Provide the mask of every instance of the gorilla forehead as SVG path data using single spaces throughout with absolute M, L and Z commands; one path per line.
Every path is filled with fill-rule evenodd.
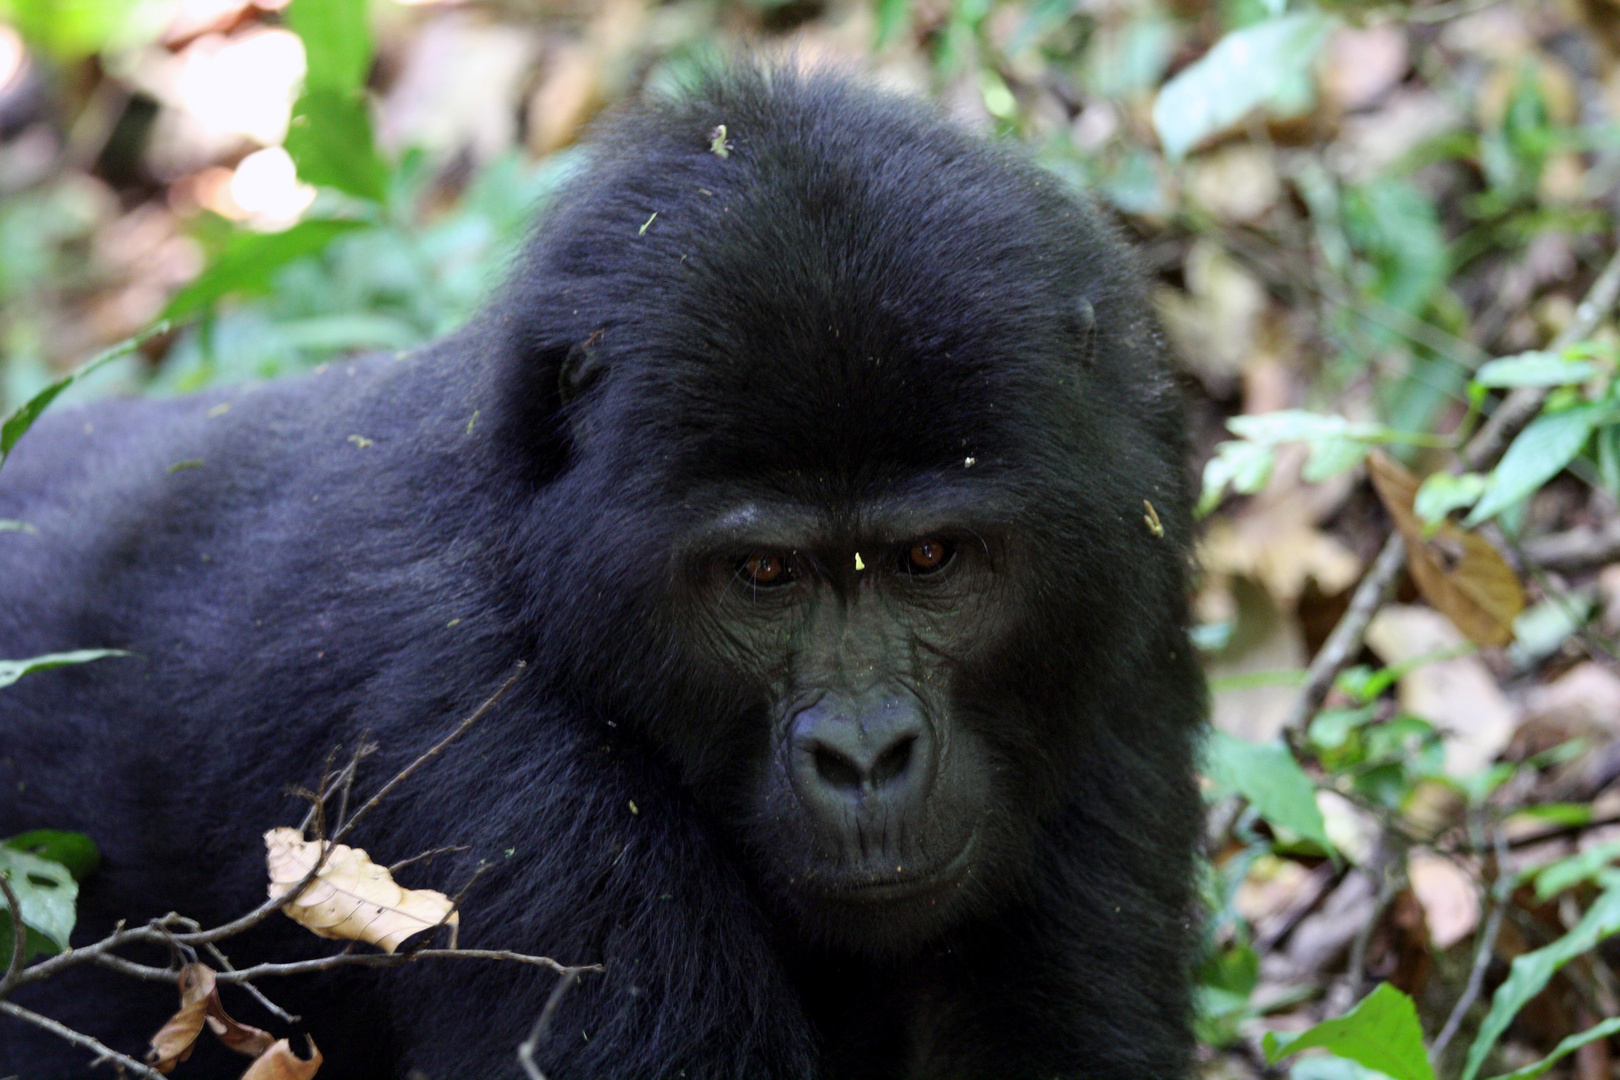
M 936 468 L 974 456 L 1004 455 L 1031 428 L 1028 404 L 1071 382 L 1079 347 L 1070 313 L 1080 295 L 1106 296 L 1114 270 L 1096 257 L 1109 243 L 1089 213 L 1049 175 L 940 121 L 927 105 L 855 93 L 834 79 L 774 94 L 769 72 L 712 79 L 680 98 L 610 124 L 591 163 L 554 201 L 530 251 L 553 298 L 534 295 L 527 310 L 569 310 L 575 340 L 592 340 L 610 375 L 601 408 L 622 412 L 609 429 L 660 432 L 663 446 L 701 454 L 732 475 L 792 463 L 841 471 L 867 463 Z M 726 154 L 714 152 L 719 126 L 725 126 Z M 1008 426 L 1021 409 L 1024 425 Z

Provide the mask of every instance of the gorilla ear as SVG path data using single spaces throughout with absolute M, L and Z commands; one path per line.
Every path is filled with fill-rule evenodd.
M 607 367 L 605 361 L 595 346 L 600 336 L 599 331 L 584 342 L 574 344 L 569 350 L 559 368 L 558 392 L 562 404 L 566 405 L 583 392 L 601 376 Z

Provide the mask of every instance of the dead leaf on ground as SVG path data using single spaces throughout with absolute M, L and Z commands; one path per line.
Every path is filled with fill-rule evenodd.
M 178 1063 L 188 1059 L 205 1024 L 231 1049 L 250 1056 L 263 1054 L 271 1045 L 272 1039 L 268 1032 L 237 1022 L 226 1013 L 219 999 L 214 970 L 202 963 L 190 963 L 181 968 L 179 980 L 181 1007 L 152 1038 L 146 1061 L 161 1073 L 170 1073 Z
M 1443 520 L 1425 536 L 1425 525 L 1413 512 L 1413 501 L 1419 485 L 1417 478 L 1384 454 L 1376 452 L 1369 456 L 1369 471 L 1379 498 L 1390 512 L 1406 544 L 1408 568 L 1425 599 L 1476 644 L 1503 647 L 1513 641 L 1513 620 L 1524 608 L 1524 594 L 1517 575 L 1491 543 L 1482 536 Z
M 299 1059 L 291 1049 L 289 1041 L 285 1039 L 279 1040 L 267 1048 L 262 1055 L 253 1062 L 242 1076 L 241 1080 L 312 1080 L 323 1061 L 323 1057 L 311 1038 L 305 1035 L 311 1057 L 307 1060 Z
M 1472 776 L 1491 764 L 1508 744 L 1517 720 L 1516 710 L 1506 699 L 1489 669 L 1477 655 L 1463 655 L 1437 661 L 1436 656 L 1464 646 L 1461 634 L 1447 617 L 1428 607 L 1389 604 L 1374 617 L 1367 630 L 1366 643 L 1386 665 L 1419 663 L 1400 678 L 1397 689 L 1400 705 L 1406 711 L 1433 723 L 1444 735 L 1446 772 L 1453 776 Z
M 1436 949 L 1447 949 L 1469 936 L 1478 924 L 1481 914 L 1479 894 L 1473 878 L 1453 860 L 1428 851 L 1416 850 L 1408 856 L 1408 876 L 1413 890 L 1424 911 L 1430 940 Z
M 395 952 L 407 937 L 441 925 L 458 926 L 460 917 L 448 895 L 429 889 L 407 890 L 394 882 L 387 868 L 374 863 L 364 850 L 340 844 L 332 846 L 314 881 L 282 911 L 317 935 L 332 939 L 365 941 L 389 952 Z M 267 893 L 273 898 L 283 896 L 306 877 L 319 860 L 323 842 L 304 840 L 300 830 L 284 827 L 269 830 L 265 835 L 270 883 Z

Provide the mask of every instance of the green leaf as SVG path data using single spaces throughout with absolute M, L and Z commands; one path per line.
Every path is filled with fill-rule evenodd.
M 77 884 L 65 866 L 29 853 L 0 846 L 0 871 L 16 895 L 23 925 L 27 931 L 24 961 L 40 954 L 53 954 L 67 948 L 75 919 L 75 905 L 78 893 Z M 0 969 L 10 964 L 14 947 L 13 912 L 0 893 Z
M 1257 23 L 1225 35 L 1202 57 L 1170 79 L 1161 89 L 1152 108 L 1153 123 L 1168 158 L 1180 159 L 1204 139 L 1237 123 L 1255 108 L 1277 101 L 1293 88 L 1310 67 L 1336 20 L 1316 10 L 1307 10 Z
M 1274 1064 L 1282 1057 L 1310 1048 L 1320 1048 L 1398 1080 L 1436 1080 L 1424 1047 L 1421 1028 L 1411 999 L 1388 983 L 1382 983 L 1345 1016 L 1319 1023 L 1285 1045 L 1273 1031 L 1265 1035 L 1264 1046 L 1268 1062 Z
M 120 37 L 138 6 L 127 0 L 0 0 L 0 20 L 14 26 L 27 41 L 49 53 L 58 60 L 72 61 L 97 53 Z
M 1559 353 L 1528 352 L 1523 354 L 1491 361 L 1483 365 L 1476 373 L 1472 381 L 1477 385 L 1490 388 L 1507 388 L 1533 386 L 1557 386 L 1582 383 L 1592 378 L 1598 370 L 1596 365 L 1586 361 L 1567 359 Z
M 1318 483 L 1349 471 L 1362 463 L 1369 451 L 1369 444 L 1361 439 L 1349 438 L 1326 438 L 1309 441 L 1309 457 L 1302 471 L 1302 478 L 1311 483 Z
M 1240 794 L 1268 821 L 1314 842 L 1330 853 L 1336 850 L 1326 834 L 1324 819 L 1316 802 L 1314 787 L 1289 750 L 1279 739 L 1260 746 L 1219 731 L 1211 733 L 1205 749 L 1204 774 L 1217 785 Z
M 882 49 L 897 39 L 901 32 L 911 24 L 913 0 L 877 0 L 877 31 L 875 49 Z
M 1304 410 L 1287 409 L 1258 414 L 1236 416 L 1228 420 L 1227 425 L 1232 432 L 1252 441 L 1271 443 L 1326 440 L 1345 438 L 1371 440 L 1379 438 L 1385 431 L 1380 425 L 1352 422 L 1338 415 L 1316 413 Z
M 21 851 L 61 864 L 66 867 L 76 882 L 82 881 L 99 867 L 101 859 L 98 848 L 90 838 L 80 833 L 57 830 L 33 830 L 0 841 L 0 847 Z
M 1474 473 L 1454 474 L 1441 472 L 1432 474 L 1423 480 L 1414 499 L 1414 511 L 1420 520 L 1430 523 L 1439 522 L 1454 510 L 1473 505 L 1488 486 L 1488 478 L 1482 474 Z
M 1535 873 L 1535 890 L 1538 900 L 1544 901 L 1565 890 L 1598 878 L 1603 870 L 1620 860 L 1620 841 L 1610 841 L 1547 865 Z
M 290 263 L 323 250 L 338 236 L 365 226 L 364 222 L 353 220 L 318 219 L 305 221 L 277 234 L 243 233 L 233 236 L 222 253 L 205 272 L 175 295 L 167 307 L 165 317 L 171 319 L 184 318 L 212 306 L 228 294 L 259 294 L 269 291 L 276 272 Z
M 1274 448 L 1269 444 L 1234 440 L 1219 444 L 1215 454 L 1206 465 L 1203 476 L 1203 490 L 1194 513 L 1201 517 L 1215 508 L 1228 484 L 1241 493 L 1252 494 L 1264 487 L 1274 466 Z
M 1611 1018 L 1595 1025 L 1587 1030 L 1567 1037 L 1546 1057 L 1513 1072 L 1497 1076 L 1492 1080 L 1536 1080 L 1561 1059 L 1579 1048 L 1620 1031 L 1620 1018 Z
M 46 654 L 23 660 L 0 660 L 0 688 L 11 685 L 26 675 L 58 667 L 83 663 L 109 657 L 131 655 L 125 651 L 112 649 L 89 649 L 60 653 Z
M 376 151 L 367 104 L 361 92 L 342 91 L 321 87 L 308 87 L 295 104 L 285 146 L 296 165 L 299 177 L 308 183 L 332 187 L 364 199 L 380 203 L 386 196 L 388 170 Z
M 1523 1006 L 1540 992 L 1564 963 L 1593 949 L 1600 941 L 1620 931 L 1620 884 L 1612 884 L 1597 899 L 1576 926 L 1566 935 L 1543 948 L 1518 956 L 1513 960 L 1507 978 L 1497 990 L 1486 1018 L 1469 1049 L 1462 1080 L 1475 1080 L 1487 1054 Z
M 306 57 L 305 87 L 325 89 L 347 94 L 363 89 L 368 75 L 373 53 L 373 45 L 367 18 L 367 0 L 296 0 L 286 9 L 286 24 L 303 41 Z
M 1491 474 L 1489 486 L 1464 523 L 1472 527 L 1519 503 L 1563 470 L 1579 453 L 1594 429 L 1610 410 L 1605 404 L 1590 404 L 1539 416 L 1519 434 Z
M 7 416 L 0 424 L 0 466 L 4 463 L 11 450 L 52 401 L 76 381 L 110 362 L 134 352 L 150 337 L 166 332 L 169 323 L 159 322 L 140 334 L 118 343 L 94 357 L 74 372 L 51 383 Z

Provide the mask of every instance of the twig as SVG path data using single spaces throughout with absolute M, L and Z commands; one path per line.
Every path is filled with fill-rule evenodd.
M 603 971 L 602 965 L 567 966 L 547 957 L 497 950 L 466 949 L 424 949 L 413 952 L 389 953 L 341 953 L 321 958 L 287 963 L 267 963 L 228 972 L 217 973 L 218 983 L 239 983 L 263 977 L 290 976 L 347 966 L 370 967 L 392 967 L 423 959 L 467 959 L 500 960 L 546 967 L 561 974 Z
M 1620 559 L 1620 523 L 1612 523 L 1601 530 L 1582 528 L 1535 538 L 1524 544 L 1524 557 L 1530 564 L 1543 569 L 1562 572 L 1576 572 Z
M 419 862 L 430 860 L 439 855 L 463 852 L 471 849 L 466 845 L 453 845 L 429 850 L 390 865 L 387 869 L 391 875 L 404 868 Z
M 26 928 L 22 918 L 20 902 L 8 878 L 4 873 L 0 873 L 0 891 L 3 891 L 12 922 L 12 952 L 4 978 L 0 980 L 0 999 L 5 998 L 17 984 L 23 966 L 27 943 Z
M 445 749 L 492 709 L 523 673 L 527 663 L 520 660 L 515 665 L 515 670 L 498 689 L 454 729 L 400 771 L 386 783 L 340 827 L 331 839 L 332 845 L 340 842 L 364 816 L 377 806 L 383 799 L 421 767 Z
M 1492 892 L 1493 906 L 1479 940 L 1467 984 L 1441 1031 L 1432 1044 L 1430 1053 L 1431 1061 L 1438 1061 L 1458 1031 L 1466 1015 L 1482 991 L 1484 978 L 1494 953 L 1505 913 L 1510 905 L 1509 888 L 1511 877 L 1504 877 L 1507 846 L 1499 830 L 1495 830 L 1498 882 Z
M 263 1007 L 287 1024 L 295 1024 L 302 1018 L 288 1012 L 276 1004 L 250 982 L 243 982 L 238 984 L 260 1003 Z M 231 972 L 237 971 L 227 956 L 214 943 L 204 946 L 220 965 L 220 971 Z
M 535 1063 L 534 1056 L 540 1042 L 548 1032 L 555 1012 L 562 998 L 578 978 L 577 971 L 569 971 L 562 975 L 532 1027 L 528 1036 L 516 1051 L 519 1061 L 530 1080 L 546 1080 L 545 1075 Z
M 0 1011 L 15 1018 L 39 1027 L 56 1035 L 66 1041 L 88 1050 L 97 1055 L 98 1060 L 111 1061 L 122 1070 L 126 1070 L 145 1080 L 165 1080 L 163 1074 L 133 1058 L 113 1050 L 92 1037 L 81 1033 L 58 1022 L 8 1001 L 0 1001 Z
M 1285 719 L 1285 730 L 1292 743 L 1301 737 L 1306 723 L 1319 709 L 1340 670 L 1359 652 L 1367 627 L 1404 564 L 1405 544 L 1398 533 L 1391 533 L 1374 564 L 1356 590 L 1350 606 L 1312 662 L 1306 678 Z M 1460 454 L 1464 468 L 1478 472 L 1494 464 L 1514 438 L 1535 416 L 1545 399 L 1548 388 L 1518 387 L 1507 396 Z M 1549 347 L 1556 351 L 1589 336 L 1620 299 L 1620 253 L 1615 253 L 1576 309 L 1574 319 Z

